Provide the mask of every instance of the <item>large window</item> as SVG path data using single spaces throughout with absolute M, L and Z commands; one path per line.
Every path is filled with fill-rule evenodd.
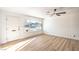
M 25 21 L 24 27 L 32 31 L 41 31 L 42 29 L 42 21 L 41 21 L 38 19 L 29 19 Z

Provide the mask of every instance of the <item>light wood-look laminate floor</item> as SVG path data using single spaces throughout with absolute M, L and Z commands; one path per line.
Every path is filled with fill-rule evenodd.
M 23 45 L 16 49 L 16 51 L 79 51 L 79 40 L 67 39 L 67 38 L 57 37 L 57 36 L 50 36 L 50 35 L 46 35 L 47 34 L 40 35 L 32 38 L 27 39 L 27 40 L 30 40 L 28 41 L 29 42 L 28 45 L 27 42 L 23 44 Z M 17 43 L 14 42 L 14 43 L 12 43 L 13 45 L 14 43 L 17 44 Z M 3 45 L 5 47 L 6 45 L 5 44 Z M 26 39 L 24 39 L 26 41 Z M 20 43 L 18 42 L 18 43 Z M 21 42 L 21 41 L 20 42 Z M 11 43 L 10 43 L 11 44 Z M 8 45 L 9 45 L 9 44 Z
M 35 40 L 31 41 L 28 45 L 25 44 L 23 48 L 19 50 L 21 51 L 79 51 L 79 40 L 68 39 L 54 36 L 44 35 L 40 35 L 42 36 L 38 36 L 33 38 Z M 18 50 L 20 49 L 16 49 Z

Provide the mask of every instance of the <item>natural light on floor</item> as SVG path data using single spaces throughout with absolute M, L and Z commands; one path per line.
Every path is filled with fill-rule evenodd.
M 12 51 L 16 51 L 18 49 L 19 50 L 26 46 L 27 45 L 35 39 L 37 38 L 32 38 L 34 39 L 29 39 L 25 41 L 23 41 L 14 45 L 13 45 L 6 47 L 5 47 L 0 50 Z

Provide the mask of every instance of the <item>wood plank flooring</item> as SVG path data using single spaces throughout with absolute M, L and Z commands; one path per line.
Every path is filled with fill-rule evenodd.
M 79 40 L 67 39 L 67 38 L 57 37 L 57 36 L 50 36 L 50 35 L 43 34 L 38 36 L 27 39 L 24 39 L 26 41 L 26 40 L 29 40 L 31 42 L 27 44 L 27 42 L 23 46 L 20 46 L 19 48 L 16 49 L 16 51 L 79 51 Z M 17 41 L 17 43 L 16 42 L 14 42 L 12 44 L 10 43 L 11 46 L 13 44 L 13 45 L 23 41 L 22 40 L 21 41 Z M 0 47 L 5 47 L 5 46 L 8 46 L 9 44 L 8 45 L 5 44 L 3 46 L 0 46 Z M 32 39 L 32 40 L 31 39 Z M 30 40 L 31 40 L 31 41 Z
M 79 40 L 68 39 L 54 36 L 45 35 L 41 35 L 41 36 L 34 37 L 34 40 L 27 45 L 25 45 L 22 49 L 18 49 L 16 50 L 23 51 L 79 51 Z

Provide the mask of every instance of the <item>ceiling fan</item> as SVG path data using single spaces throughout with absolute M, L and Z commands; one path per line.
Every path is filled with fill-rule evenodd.
M 52 16 L 54 15 L 61 16 L 61 14 L 66 14 L 66 12 L 65 11 L 61 12 L 57 12 L 57 9 L 54 9 L 53 12 L 51 11 L 52 12 L 48 11 L 47 13 Z

